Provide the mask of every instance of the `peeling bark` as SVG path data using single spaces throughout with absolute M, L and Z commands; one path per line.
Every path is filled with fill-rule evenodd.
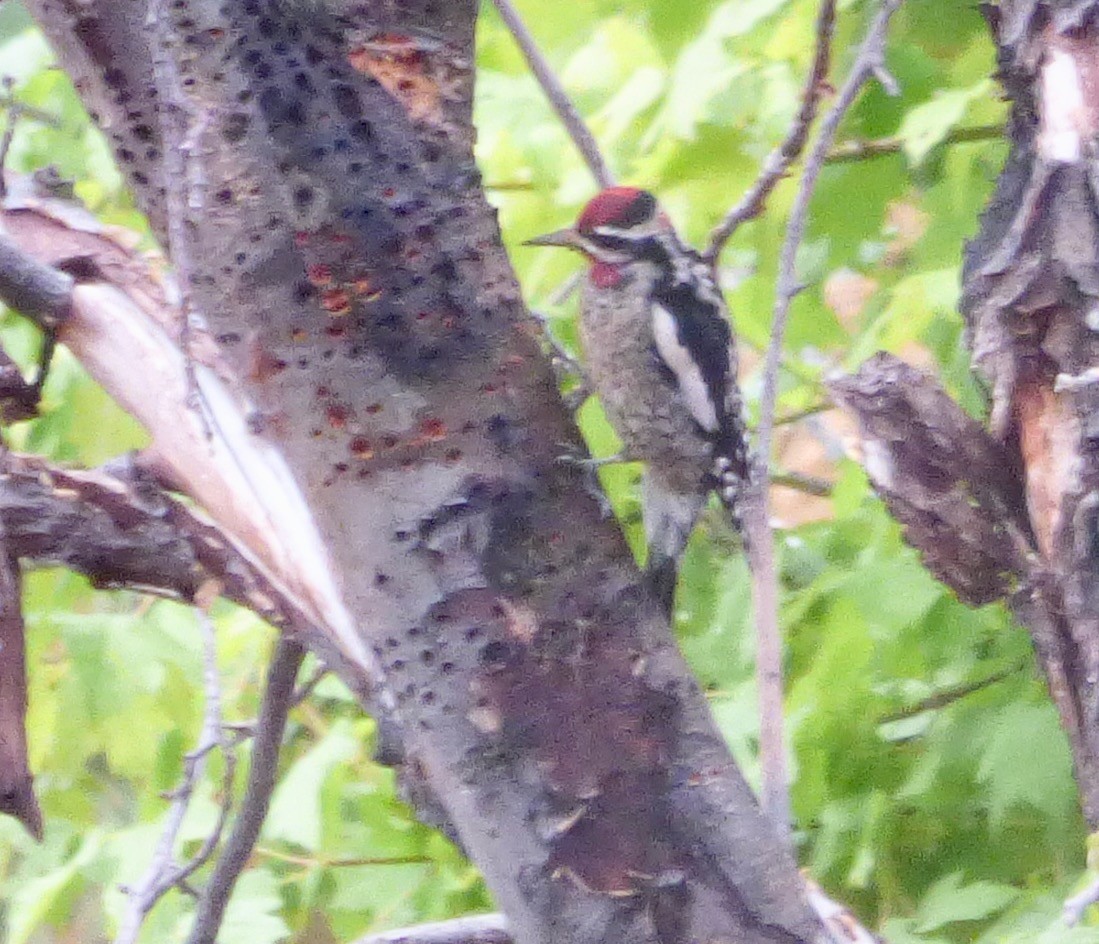
M 1071 748 L 1086 810 L 1094 800 L 1093 786 L 1099 776 L 1088 743 L 1089 732 L 1080 701 L 1079 657 L 1067 620 L 1060 583 L 1036 549 L 1026 508 L 1025 483 L 1017 459 L 959 407 L 931 377 L 883 353 L 865 363 L 854 376 L 834 378 L 828 385 L 839 403 L 858 419 L 862 462 L 875 489 L 904 528 L 906 541 L 919 551 L 927 568 L 966 602 L 975 606 L 1006 598 L 1020 622 L 1029 629 Z
M 1024 494 L 1008 450 L 955 404 L 932 378 L 890 355 L 880 354 L 864 364 L 854 376 L 833 378 L 828 386 L 836 400 L 859 420 L 863 466 L 893 515 L 905 528 L 906 540 L 920 551 L 927 568 L 966 602 L 977 607 L 1008 595 L 1019 578 L 1019 546 L 1025 546 L 1030 536 Z
M 190 130 L 186 284 L 254 408 L 255 427 L 280 449 L 306 495 L 333 560 L 363 648 L 383 668 L 383 693 L 403 730 L 405 773 L 427 788 L 484 874 L 518 941 L 811 941 L 824 933 L 807 907 L 801 882 L 728 754 L 699 690 L 643 585 L 616 523 L 604 519 L 579 470 L 556 461 L 562 445 L 579 441 L 526 315 L 472 156 L 473 0 L 349 4 L 346 18 L 289 2 L 172 3 L 166 53 L 187 92 L 186 113 L 204 116 Z M 159 129 L 150 109 L 165 91 L 154 86 L 140 3 L 29 1 L 111 141 L 159 235 L 169 232 Z M 345 645 L 329 636 L 310 645 Z
M 992 431 L 1019 457 L 1032 529 L 1049 578 L 1044 596 L 1057 602 L 1060 619 L 1056 634 L 1064 678 L 1060 683 L 1055 668 L 1048 674 L 1055 695 L 1077 703 L 1076 761 L 1087 817 L 1093 828 L 1099 823 L 1099 503 L 1099 425 L 1099 172 L 1093 144 L 1099 135 L 1099 5 L 1094 2 L 1053 3 L 1020 0 L 1004 4 L 992 18 L 1003 84 L 1013 104 L 1008 133 L 1012 150 L 978 235 L 966 251 L 962 304 L 976 368 L 987 377 L 993 390 Z
M 992 397 L 989 432 L 967 417 L 932 380 L 886 357 L 868 362 L 855 377 L 835 382 L 836 395 L 860 420 L 867 472 L 931 570 L 969 603 L 979 604 L 1004 596 L 1030 631 L 1071 745 L 1086 819 L 1093 830 L 1099 826 L 1099 423 L 1099 172 L 1095 145 L 1099 132 L 1099 3 L 1011 0 L 986 9 L 999 51 L 1000 78 L 1013 106 L 1008 128 L 1011 150 L 978 234 L 965 253 L 962 304 L 974 368 L 988 381 Z

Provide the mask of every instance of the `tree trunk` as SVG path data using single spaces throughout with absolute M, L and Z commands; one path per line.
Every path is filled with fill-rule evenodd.
M 168 1 L 147 27 L 145 3 L 28 0 L 117 155 L 158 236 L 167 241 L 185 288 L 254 406 L 253 427 L 282 449 L 333 559 L 353 631 L 305 640 L 366 680 L 400 732 L 402 771 L 425 810 L 433 807 L 480 866 L 518 942 L 805 941 L 821 939 L 792 861 L 757 808 L 660 613 L 646 593 L 617 524 L 604 518 L 580 471 L 557 461 L 564 445 L 579 443 L 526 314 L 472 156 L 474 0 L 357 3 L 343 17 L 291 0 Z

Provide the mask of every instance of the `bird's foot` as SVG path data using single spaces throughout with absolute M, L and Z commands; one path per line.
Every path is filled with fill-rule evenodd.
M 564 395 L 566 402 L 574 412 L 591 393 L 591 386 L 581 363 L 555 336 L 552 329 L 550 317 L 542 312 L 532 309 L 531 314 L 541 325 L 543 338 L 549 349 L 551 362 L 559 387 L 574 380 L 578 384 Z
M 618 462 L 627 461 L 625 457 L 619 455 L 596 458 L 589 455 L 580 448 L 571 444 L 561 444 L 564 452 L 556 458 L 559 463 L 577 468 L 582 471 L 583 486 L 586 493 L 598 503 L 602 517 L 607 518 L 612 515 L 613 510 L 598 478 L 598 471 L 601 467 Z

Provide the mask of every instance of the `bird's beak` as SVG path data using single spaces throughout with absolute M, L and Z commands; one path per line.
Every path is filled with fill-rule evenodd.
M 573 227 L 568 227 L 526 240 L 523 245 L 536 246 L 557 246 L 578 249 L 583 249 L 581 238 Z

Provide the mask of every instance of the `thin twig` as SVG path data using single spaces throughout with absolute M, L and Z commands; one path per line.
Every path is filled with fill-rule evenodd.
M 814 58 L 801 95 L 801 106 L 783 141 L 769 154 L 759 175 L 754 183 L 711 233 L 704 257 L 711 264 L 715 263 L 729 239 L 739 226 L 760 213 L 768 197 L 803 150 L 824 89 L 830 62 L 830 55 L 835 19 L 835 0 L 822 0 L 815 27 L 816 43 Z
M 615 180 L 593 136 L 555 74 L 538 48 L 518 13 L 508 0 L 493 0 L 494 6 L 514 38 L 535 77 L 600 187 L 604 188 L 612 186 Z
M 903 150 L 905 141 L 898 137 L 888 137 L 879 139 L 844 141 L 834 147 L 827 156 L 826 163 L 831 164 L 849 163 L 898 153 Z M 954 128 L 944 137 L 940 144 L 945 145 L 997 139 L 1002 140 L 1005 133 L 1004 125 L 1002 123 Z
M 61 119 L 51 112 L 25 103 L 15 97 L 13 93 L 10 91 L 0 97 L 0 109 L 7 110 L 21 119 L 31 120 L 51 128 L 58 129 L 62 127 Z M 9 77 L 5 79 L 4 86 L 10 90 L 14 85 L 13 81 L 9 86 Z
M 883 0 L 836 100 L 823 119 L 816 140 L 810 150 L 792 208 L 780 256 L 771 337 L 765 357 L 753 481 L 745 508 L 745 525 L 756 620 L 762 786 L 762 804 L 783 840 L 789 843 L 791 816 L 782 715 L 781 645 L 778 610 L 779 595 L 774 540 L 770 525 L 768 477 L 782 348 L 790 303 L 800 289 L 795 272 L 796 255 L 806 229 L 809 204 L 840 122 L 869 78 L 875 76 L 890 90 L 894 84 L 884 70 L 884 43 L 889 20 L 903 0 Z
M 199 898 L 188 944 L 211 944 L 215 941 L 230 896 L 238 878 L 247 863 L 266 817 L 276 780 L 277 766 L 288 714 L 295 700 L 295 680 L 306 650 L 284 635 L 280 638 L 268 669 L 252 749 L 248 781 L 237 817 L 225 846 Z
M 0 137 L 0 197 L 6 196 L 6 187 L 4 169 L 14 137 L 15 131 L 19 116 L 18 112 L 12 107 L 8 114 L 3 133 Z M 4 76 L 1 81 L 7 98 L 11 100 L 14 83 L 12 76 Z
M 804 409 L 795 411 L 775 418 L 774 426 L 790 425 L 834 409 L 835 405 L 829 401 L 822 401 Z
M 353 857 L 329 859 L 303 856 L 286 853 L 263 847 L 256 847 L 255 853 L 261 856 L 305 868 L 353 868 L 353 867 L 433 864 L 435 860 L 425 855 Z
M 816 183 L 841 120 L 852 105 L 863 85 L 872 77 L 885 78 L 882 61 L 886 28 L 891 17 L 904 0 L 884 0 L 864 40 L 854 64 L 834 104 L 823 120 L 819 135 L 808 158 L 786 229 L 786 234 L 780 255 L 771 337 L 766 354 L 760 403 L 760 420 L 758 432 L 758 450 L 761 457 L 769 456 L 777 394 L 777 378 L 789 307 L 793 299 L 801 290 L 795 271 L 797 252 L 803 238 L 808 218 L 808 207 L 815 190 Z
M 822 478 L 792 471 L 785 472 L 773 472 L 770 477 L 771 485 L 780 486 L 804 493 L 816 497 L 827 497 L 831 495 L 833 490 L 833 484 L 827 480 Z
M 885 724 L 908 719 L 923 713 L 945 707 L 963 698 L 1006 680 L 1027 669 L 1033 662 L 1028 658 L 997 671 L 984 678 L 937 691 L 911 705 L 906 706 L 880 718 L 879 723 Z
M 2 136 L 0 136 L 0 197 L 6 196 L 6 183 L 3 172 L 19 121 L 29 119 L 56 129 L 61 126 L 61 120 L 51 113 L 19 101 L 14 94 L 15 80 L 10 76 L 4 76 L 0 83 L 5 91 L 0 97 L 0 109 L 7 110 L 7 118 Z
M 43 818 L 34 790 L 27 747 L 26 726 L 28 702 L 27 689 L 26 637 L 22 608 L 22 576 L 19 562 L 10 550 L 4 525 L 0 521 L 0 813 L 16 817 L 36 840 L 41 841 L 43 836 Z
M 1092 881 L 1082 890 L 1069 898 L 1063 903 L 1062 920 L 1067 927 L 1073 927 L 1080 922 L 1088 908 L 1099 901 L 1099 877 Z
M 115 944 L 134 944 L 137 940 L 145 917 L 165 893 L 185 880 L 198 866 L 193 864 L 195 860 L 181 867 L 174 864 L 174 847 L 196 785 L 203 776 L 208 756 L 212 750 L 222 745 L 220 680 L 216 658 L 216 641 L 212 623 L 200 611 L 199 621 L 204 647 L 204 682 L 206 700 L 203 725 L 196 748 L 185 756 L 181 783 L 171 794 L 172 805 L 149 867 L 137 885 L 124 889 L 129 899 Z
M 320 662 L 314 669 L 309 678 L 294 690 L 292 698 L 292 707 L 298 705 L 310 697 L 316 687 L 331 671 L 328 665 Z
M 216 714 L 208 710 L 207 717 L 216 719 L 216 727 L 211 727 L 211 736 L 216 739 L 214 744 L 221 752 L 223 759 L 223 769 L 221 789 L 222 799 L 218 809 L 218 816 L 213 828 L 204 839 L 199 849 L 188 862 L 178 868 L 171 877 L 171 884 L 193 894 L 186 883 L 188 878 L 209 860 L 221 840 L 232 806 L 236 763 L 235 744 L 225 737 L 221 710 L 214 628 L 209 616 L 199 609 L 198 615 L 208 641 L 206 666 L 207 698 L 208 705 L 213 701 L 216 705 Z

